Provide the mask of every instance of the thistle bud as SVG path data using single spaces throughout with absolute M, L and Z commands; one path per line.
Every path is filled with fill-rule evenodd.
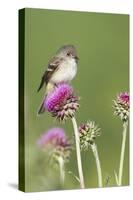
M 96 126 L 94 121 L 93 121 L 89 121 L 86 123 L 82 123 L 79 128 L 80 139 L 81 149 L 86 150 L 94 143 L 96 138 L 98 137 L 96 136 L 100 136 L 100 129 L 97 125 Z
M 114 102 L 113 109 L 114 107 L 114 115 L 118 116 L 123 122 L 127 122 L 129 117 L 129 111 L 130 107 L 129 98 L 129 94 L 127 92 L 123 92 L 119 94 L 118 94 L 116 98 L 113 102 Z

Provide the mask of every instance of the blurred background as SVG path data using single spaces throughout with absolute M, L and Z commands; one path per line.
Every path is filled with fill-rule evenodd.
M 37 111 L 44 93 L 44 89 L 37 93 L 38 88 L 42 74 L 47 67 L 48 61 L 58 48 L 65 44 L 71 44 L 75 45 L 79 55 L 78 73 L 72 84 L 80 97 L 80 108 L 76 115 L 78 123 L 85 122 L 90 119 L 95 121 L 101 127 L 102 135 L 96 139 L 102 170 L 104 187 L 109 177 L 108 186 L 116 186 L 114 175 L 114 169 L 118 172 L 122 134 L 122 123 L 117 117 L 113 116 L 112 100 L 115 98 L 116 94 L 122 91 L 129 91 L 129 15 L 96 13 L 78 12 L 66 11 L 55 11 L 39 9 L 26 9 L 25 50 L 25 126 L 25 143 L 26 147 L 25 158 L 25 177 L 26 181 L 25 185 L 26 191 L 41 191 L 48 190 L 71 189 L 79 189 L 79 184 L 72 174 L 67 173 L 70 171 L 78 177 L 76 157 L 75 151 L 72 152 L 70 162 L 66 164 L 66 178 L 64 187 L 62 189 L 59 182 L 59 173 L 58 168 L 49 165 L 47 158 L 41 150 L 37 147 L 36 142 L 41 135 L 50 128 L 56 126 L 64 128 L 68 137 L 73 138 L 73 129 L 70 119 L 65 124 L 61 124 L 54 120 L 48 112 L 43 115 L 37 118 Z M 97 187 L 97 172 L 94 158 L 91 151 L 82 152 L 82 161 L 86 188 L 90 188 Z M 123 185 L 129 185 L 129 136 L 127 140 L 124 166 Z

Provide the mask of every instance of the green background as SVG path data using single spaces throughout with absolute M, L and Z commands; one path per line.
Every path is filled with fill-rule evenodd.
M 48 112 L 37 118 L 37 111 L 43 96 L 45 89 L 41 90 L 38 94 L 37 90 L 42 75 L 47 66 L 48 61 L 58 48 L 65 44 L 74 44 L 77 50 L 80 60 L 78 66 L 78 72 L 76 78 L 71 82 L 80 97 L 80 108 L 76 115 L 77 120 L 79 124 L 88 120 L 94 120 L 101 127 L 102 135 L 96 141 L 98 148 L 102 169 L 104 186 L 106 183 L 106 178 L 111 177 L 108 186 L 116 186 L 114 175 L 114 170 L 118 171 L 121 142 L 122 122 L 117 117 L 113 116 L 112 101 L 119 92 L 129 90 L 129 16 L 120 14 L 89 13 L 84 12 L 61 11 L 37 9 L 26 9 L 25 16 L 25 92 L 25 177 L 25 187 L 26 191 L 37 191 L 62 189 L 59 182 L 59 170 L 54 166 L 50 166 L 46 157 L 42 151 L 37 147 L 36 142 L 40 135 L 50 128 L 56 126 L 63 127 L 70 138 L 73 138 L 73 131 L 70 119 L 64 124 L 60 124 L 54 120 Z M 82 158 L 86 189 L 87 188 L 97 187 L 97 175 L 95 161 L 91 151 L 86 152 L 82 152 Z M 63 189 L 79 189 L 79 184 L 71 174 L 68 174 L 68 171 L 72 171 L 77 177 L 78 175 L 75 150 L 73 150 L 70 161 L 66 166 L 66 177 L 65 184 Z M 127 138 L 124 168 L 123 185 L 129 185 L 129 143 Z

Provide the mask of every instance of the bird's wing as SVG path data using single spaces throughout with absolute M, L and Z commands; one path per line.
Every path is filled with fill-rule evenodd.
M 54 72 L 58 70 L 58 66 L 60 65 L 63 60 L 63 58 L 57 57 L 56 56 L 52 58 L 49 63 L 48 66 L 47 70 L 45 71 L 42 77 L 41 82 L 37 91 L 41 91 L 40 90 L 43 86 L 45 82 L 47 84 L 49 81 Z

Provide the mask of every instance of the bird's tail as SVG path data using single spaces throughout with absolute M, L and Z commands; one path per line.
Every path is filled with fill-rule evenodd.
M 46 90 L 42 101 L 37 112 L 38 117 L 39 115 L 44 113 L 45 111 L 44 103 L 46 98 L 49 93 L 50 92 L 54 89 L 54 85 L 50 83 L 49 82 L 46 86 Z
M 45 111 L 44 102 L 46 97 L 45 97 L 42 102 L 37 112 L 38 117 L 39 115 L 44 113 Z

